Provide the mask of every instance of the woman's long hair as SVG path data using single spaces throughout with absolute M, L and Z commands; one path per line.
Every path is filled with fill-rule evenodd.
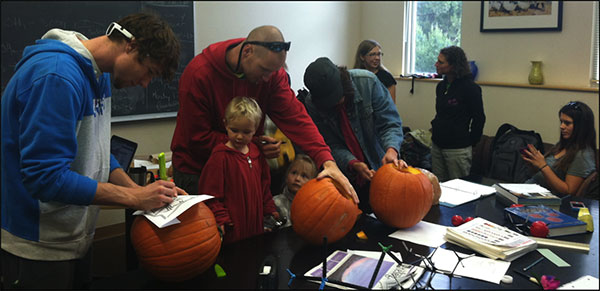
M 471 74 L 470 68 L 467 59 L 466 55 L 461 47 L 455 46 L 450 46 L 440 50 L 440 53 L 444 55 L 448 64 L 452 66 L 452 72 L 457 79 L 465 77 Z
M 565 148 L 566 151 L 565 155 L 557 161 L 555 168 L 564 172 L 566 171 L 574 159 L 578 151 L 583 150 L 589 147 L 594 150 L 594 155 L 596 155 L 596 135 L 594 117 L 593 111 L 583 102 L 576 101 L 574 102 L 570 102 L 562 107 L 558 113 L 559 117 L 561 113 L 566 115 L 573 119 L 573 131 L 568 139 L 566 139 L 561 135 L 558 143 L 551 149 L 547 155 L 550 154 L 556 155 Z

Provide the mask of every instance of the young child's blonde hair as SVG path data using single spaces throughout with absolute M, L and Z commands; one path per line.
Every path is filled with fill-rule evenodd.
M 290 163 L 285 173 L 285 174 L 284 178 L 288 176 L 291 170 L 295 165 L 301 163 L 299 162 L 304 162 L 308 164 L 309 166 L 309 170 L 311 171 L 311 175 L 309 179 L 315 178 L 317 175 L 317 169 L 316 165 L 312 159 L 308 156 L 304 154 L 299 154 L 297 155 L 296 155 L 294 160 Z
M 258 128 L 260 122 L 262 118 L 262 111 L 257 103 L 254 99 L 246 97 L 239 96 L 232 99 L 225 109 L 225 122 L 226 124 L 240 117 L 244 117 L 254 122 L 255 128 Z

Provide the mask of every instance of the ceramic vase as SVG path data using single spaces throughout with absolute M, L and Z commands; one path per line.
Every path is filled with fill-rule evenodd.
M 542 62 L 540 61 L 531 61 L 532 65 L 531 70 L 529 74 L 528 81 L 529 79 L 529 84 L 535 85 L 539 85 L 543 84 L 543 74 L 541 68 Z
M 478 73 L 478 68 L 474 61 L 468 61 L 471 72 L 473 81 L 474 79 L 475 81 Z

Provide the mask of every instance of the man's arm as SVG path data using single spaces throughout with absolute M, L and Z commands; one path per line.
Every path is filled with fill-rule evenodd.
M 273 94 L 269 100 L 265 100 L 268 107 L 267 113 L 282 132 L 296 144 L 315 161 L 316 165 L 323 167 L 323 171 L 319 173 L 318 178 L 322 178 L 328 176 L 339 182 L 342 186 L 354 199 L 357 204 L 359 201 L 355 191 L 350 183 L 337 166 L 333 159 L 331 152 L 305 108 L 304 105 L 297 100 L 294 93 L 289 86 L 285 71 L 282 69 L 273 75 L 274 80 L 271 85 Z

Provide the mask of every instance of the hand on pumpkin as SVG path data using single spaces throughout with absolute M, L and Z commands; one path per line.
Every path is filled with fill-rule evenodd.
M 391 147 L 387 149 L 385 154 L 383 158 L 382 159 L 382 165 L 384 165 L 388 163 L 393 163 L 396 167 L 400 169 L 404 168 L 408 166 L 403 160 L 399 160 L 398 157 L 398 153 L 395 149 Z
M 317 175 L 317 179 L 319 180 L 327 176 L 331 178 L 340 184 L 344 191 L 350 195 L 356 204 L 359 204 L 359 199 L 353 187 L 350 183 L 346 176 L 340 171 L 336 164 L 334 160 L 328 160 L 323 163 L 323 170 Z
M 356 162 L 352 164 L 352 166 L 355 172 L 361 177 L 366 180 L 371 181 L 372 177 L 374 176 L 375 172 L 373 169 L 369 169 L 369 167 L 363 162 Z
M 279 157 L 281 150 L 280 146 L 282 141 L 281 141 L 269 136 L 264 135 L 259 137 L 259 146 L 265 157 L 265 158 L 270 159 Z
M 187 195 L 187 194 L 183 189 L 176 187 L 174 183 L 168 181 L 160 180 L 140 188 L 132 188 L 135 192 L 135 197 L 137 200 L 133 208 L 144 210 L 149 210 L 163 207 L 171 203 L 178 194 Z

